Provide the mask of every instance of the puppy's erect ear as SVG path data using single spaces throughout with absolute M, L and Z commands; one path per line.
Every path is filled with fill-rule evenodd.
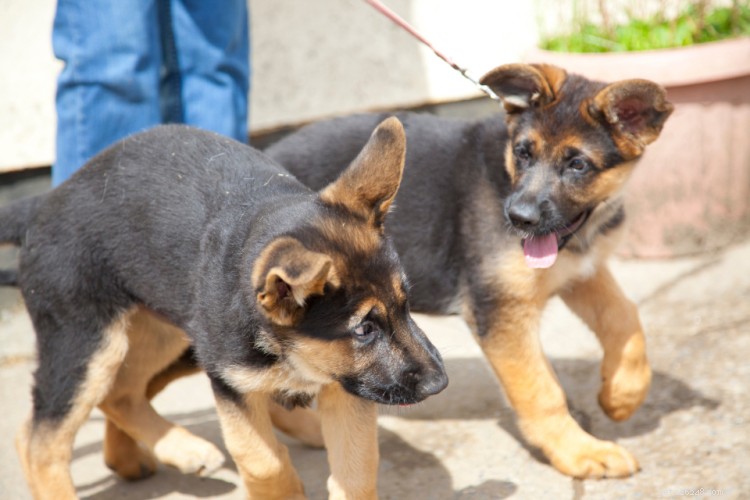
M 645 147 L 658 137 L 666 120 L 673 111 L 673 105 L 666 100 L 666 91 L 656 83 L 646 80 L 634 79 L 612 83 L 600 91 L 589 105 L 589 111 L 592 116 L 612 129 L 617 147 L 626 158 L 634 158 L 642 154 Z
M 265 249 L 257 260 L 253 272 L 253 283 L 258 304 L 271 321 L 279 325 L 290 326 L 298 322 L 303 313 L 306 300 L 313 295 L 322 295 L 327 282 L 336 280 L 331 258 L 324 254 L 308 250 L 302 243 L 292 237 L 283 237 L 276 240 Z
M 406 140 L 403 126 L 397 118 L 391 117 L 382 122 L 374 131 L 369 140 L 356 158 L 338 178 L 320 192 L 321 199 L 326 203 L 344 205 L 350 210 L 365 217 L 377 226 L 381 226 L 385 216 L 397 192 L 402 177 L 406 147 Z
M 543 64 L 507 64 L 491 70 L 480 79 L 480 83 L 489 87 L 501 98 L 506 112 L 510 114 L 521 112 L 531 107 L 541 107 L 553 101 L 558 93 L 561 86 L 566 77 L 566 72 L 562 69 L 555 66 Z

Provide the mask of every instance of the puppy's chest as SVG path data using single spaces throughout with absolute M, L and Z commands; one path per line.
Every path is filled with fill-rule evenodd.
M 545 292 L 548 296 L 554 295 L 574 281 L 584 280 L 592 276 L 601 264 L 601 259 L 597 252 L 588 252 L 581 254 L 577 254 L 566 251 L 561 251 L 557 261 L 550 269 L 544 271 L 539 280 L 539 288 Z
M 513 244 L 509 244 L 486 259 L 484 265 L 486 275 L 494 275 L 494 282 L 500 286 L 504 296 L 510 296 L 542 304 L 546 302 L 548 298 L 555 295 L 575 282 L 585 280 L 593 276 L 606 259 L 609 253 L 605 248 L 594 247 L 585 252 L 580 253 L 562 250 L 553 266 L 547 269 L 532 269 L 526 264 L 524 254 L 519 240 Z
M 310 399 L 319 392 L 323 385 L 332 381 L 295 361 L 294 357 L 281 359 L 269 367 L 259 368 L 254 367 L 232 366 L 222 369 L 222 376 L 230 386 L 241 393 L 267 393 L 286 406 L 288 402 L 293 406 Z

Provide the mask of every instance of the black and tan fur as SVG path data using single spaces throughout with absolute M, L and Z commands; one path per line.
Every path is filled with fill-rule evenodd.
M 461 314 L 466 319 L 505 390 L 527 441 L 541 449 L 557 469 L 574 477 L 627 477 L 639 468 L 633 455 L 615 443 L 599 440 L 582 430 L 570 415 L 563 392 L 539 344 L 538 330 L 541 313 L 549 298 L 557 294 L 596 334 L 604 350 L 600 405 L 615 420 L 626 419 L 641 405 L 648 391 L 651 375 L 646 356 L 644 337 L 635 306 L 623 294 L 605 264 L 621 233 L 624 214 L 621 192 L 644 148 L 657 138 L 672 108 L 660 86 L 645 80 L 629 80 L 608 84 L 592 81 L 548 65 L 515 64 L 497 67 L 481 79 L 503 99 L 505 114 L 474 121 L 449 120 L 427 115 L 401 114 L 409 144 L 404 179 L 386 228 L 394 240 L 412 286 L 409 295 L 415 311 Z M 362 115 L 312 124 L 271 146 L 266 152 L 312 188 L 323 186 L 348 164 L 382 116 Z M 527 266 L 525 245 L 554 238 L 557 259 L 553 266 L 542 269 Z
M 274 438 L 271 422 L 312 444 L 321 445 L 320 420 L 303 407 L 318 394 L 323 438 L 329 451 L 331 497 L 374 498 L 378 461 L 375 403 L 410 404 L 444 389 L 447 380 L 440 356 L 411 318 L 397 253 L 381 228 L 402 176 L 405 141 L 401 123 L 391 118 L 378 127 L 360 154 L 337 180 L 315 194 L 262 154 L 230 139 L 182 126 L 165 126 L 125 139 L 96 157 L 64 184 L 47 194 L 0 208 L 0 241 L 21 244 L 18 280 L 37 335 L 39 364 L 35 373 L 32 414 L 16 442 L 31 490 L 38 499 L 75 498 L 69 470 L 74 435 L 95 405 L 108 416 L 105 460 L 124 477 L 139 477 L 153 470 L 155 459 L 186 472 L 209 473 L 224 462 L 218 448 L 158 416 L 147 400 L 194 358 L 211 380 L 224 438 L 251 498 L 296 498 L 305 494 L 284 446 Z

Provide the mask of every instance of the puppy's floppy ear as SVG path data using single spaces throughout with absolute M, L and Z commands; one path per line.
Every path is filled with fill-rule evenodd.
M 561 86 L 567 75 L 564 70 L 555 66 L 544 64 L 506 64 L 491 70 L 480 79 L 480 83 L 489 87 L 501 98 L 505 109 L 508 114 L 519 113 L 531 107 L 541 107 L 553 101 L 558 93 Z
M 261 309 L 273 323 L 289 327 L 301 319 L 306 301 L 311 295 L 323 295 L 325 284 L 336 279 L 331 258 L 324 254 L 308 250 L 302 243 L 292 237 L 281 237 L 267 246 L 256 261 L 253 272 L 253 284 L 257 301 Z
M 357 157 L 339 177 L 320 192 L 321 199 L 326 203 L 343 205 L 352 211 L 365 217 L 377 226 L 382 226 L 384 218 L 396 194 L 402 178 L 406 147 L 406 140 L 403 126 L 397 118 L 391 117 L 384 121 L 375 129 L 367 143 Z
M 617 146 L 626 158 L 634 158 L 642 154 L 645 146 L 654 141 L 659 135 L 666 120 L 673 111 L 673 105 L 666 100 L 666 91 L 659 85 L 648 80 L 635 79 L 616 82 L 607 86 L 598 93 L 589 105 L 589 113 L 612 130 Z

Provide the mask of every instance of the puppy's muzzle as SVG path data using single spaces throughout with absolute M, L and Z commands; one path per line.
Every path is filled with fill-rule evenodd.
M 413 396 L 414 402 L 418 402 L 438 393 L 445 389 L 448 384 L 448 377 L 441 360 L 440 363 L 421 371 L 410 371 L 403 376 L 406 381 L 404 385 L 413 387 Z

